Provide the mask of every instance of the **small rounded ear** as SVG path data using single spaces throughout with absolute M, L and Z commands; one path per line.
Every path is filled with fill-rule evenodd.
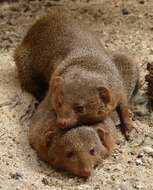
M 43 136 L 43 145 L 46 147 L 48 147 L 52 141 L 53 139 L 53 137 L 55 133 L 55 131 L 49 131 L 44 134 L 42 134 Z
M 54 90 L 59 89 L 63 83 L 64 79 L 62 77 L 58 76 L 56 77 L 51 81 L 51 86 L 53 91 Z
M 97 87 L 97 89 L 99 92 L 100 96 L 106 106 L 108 104 L 111 102 L 111 95 L 109 89 L 105 88 L 107 87 L 99 86 L 101 87 Z
M 106 130 L 102 128 L 97 128 L 97 133 L 102 143 L 106 149 L 107 151 L 107 156 L 111 154 L 110 153 L 112 152 L 115 142 L 115 138 L 114 140 L 115 137 L 112 136 L 109 131 L 108 132 L 106 128 Z
M 110 152 L 109 151 L 109 147 L 107 142 L 109 137 L 108 138 L 109 134 L 108 131 L 107 131 L 102 128 L 98 127 L 96 130 L 97 133 L 100 139 L 103 146 L 102 145 L 101 157 L 104 159 L 109 156 Z
M 106 142 L 109 134 L 108 131 L 107 131 L 102 128 L 98 127 L 96 130 L 99 137 L 103 144 L 105 145 Z

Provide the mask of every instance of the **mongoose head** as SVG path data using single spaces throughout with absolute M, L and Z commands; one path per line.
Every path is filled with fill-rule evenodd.
M 53 84 L 54 87 L 52 91 L 52 105 L 57 115 L 57 119 L 58 125 L 61 128 L 68 128 L 76 126 L 76 125 L 85 124 L 89 125 L 103 120 L 108 114 L 111 110 L 111 94 L 109 90 L 105 87 L 100 85 L 93 79 L 84 78 L 84 76 L 77 75 L 73 77 L 75 78 L 64 79 L 61 77 L 56 77 L 52 84 Z
M 49 161 L 53 167 L 61 169 L 71 172 L 71 173 L 81 177 L 88 177 L 91 175 L 94 168 L 98 163 L 101 159 L 106 157 L 108 152 L 106 148 L 103 144 L 99 137 L 97 132 L 92 128 L 82 126 L 84 127 L 73 128 L 63 134 L 64 135 L 54 137 L 50 135 L 49 140 L 50 138 L 50 140 L 48 152 Z

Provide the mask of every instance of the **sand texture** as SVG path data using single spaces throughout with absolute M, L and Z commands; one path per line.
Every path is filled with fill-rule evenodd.
M 39 160 L 35 152 L 29 145 L 27 135 L 31 116 L 34 111 L 35 100 L 32 96 L 21 90 L 19 81 L 17 77 L 17 73 L 13 58 L 13 52 L 16 46 L 20 43 L 28 29 L 33 24 L 35 20 L 49 12 L 53 6 L 67 6 L 76 18 L 90 25 L 92 30 L 98 34 L 105 47 L 112 51 L 122 50 L 123 52 L 129 51 L 135 57 L 140 67 L 141 83 L 141 92 L 145 91 L 145 85 L 144 80 L 146 64 L 153 61 L 153 0 L 71 0 L 46 0 L 40 1 L 36 0 L 0 2 L 0 130 L 0 189 L 5 190 L 98 190 L 153 190 L 153 126 L 148 124 L 149 116 L 144 112 L 140 118 L 135 117 L 134 125 L 138 131 L 137 136 L 130 142 L 126 141 L 118 131 L 118 143 L 111 157 L 106 160 L 97 167 L 91 177 L 87 180 L 78 178 L 64 172 L 60 172 L 53 170 L 50 166 Z

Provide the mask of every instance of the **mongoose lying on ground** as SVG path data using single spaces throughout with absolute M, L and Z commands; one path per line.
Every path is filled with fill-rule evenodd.
M 106 157 L 111 153 L 116 141 L 116 130 L 115 125 L 111 119 L 108 119 L 104 122 L 91 127 L 85 126 L 69 129 L 68 131 L 64 131 L 56 127 L 56 117 L 54 111 L 49 110 L 47 96 L 39 105 L 37 110 L 32 119 L 31 126 L 29 130 L 29 139 L 30 143 L 37 152 L 40 158 L 45 161 L 52 165 L 53 167 L 63 169 L 68 171 L 78 176 L 83 177 L 89 177 L 91 174 L 94 168 L 98 163 L 100 161 Z
M 67 128 L 82 124 L 91 124 L 102 121 L 115 109 L 116 109 L 119 115 L 125 134 L 130 132 L 132 129 L 132 124 L 129 115 L 127 95 L 126 89 L 124 85 L 122 77 L 119 72 L 111 57 L 107 54 L 96 36 L 85 27 L 81 25 L 76 21 L 62 9 L 59 10 L 55 9 L 47 16 L 37 21 L 28 32 L 21 44 L 17 49 L 15 53 L 15 60 L 18 70 L 20 80 L 23 88 L 27 91 L 31 93 L 37 98 L 44 98 L 46 91 L 49 95 L 48 106 L 52 107 L 57 115 L 58 126 L 62 128 Z

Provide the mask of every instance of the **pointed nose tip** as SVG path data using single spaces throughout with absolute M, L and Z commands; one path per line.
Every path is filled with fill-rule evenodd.
M 58 127 L 64 129 L 68 127 L 68 124 L 67 119 L 60 119 L 58 122 Z
M 67 126 L 63 124 L 59 124 L 58 127 L 62 129 L 65 129 L 66 127 Z
M 91 174 L 91 170 L 86 168 L 83 170 L 83 176 L 85 177 L 89 177 Z
M 62 129 L 65 129 L 66 128 L 66 124 L 64 123 L 60 123 L 62 122 L 58 123 L 58 127 Z

